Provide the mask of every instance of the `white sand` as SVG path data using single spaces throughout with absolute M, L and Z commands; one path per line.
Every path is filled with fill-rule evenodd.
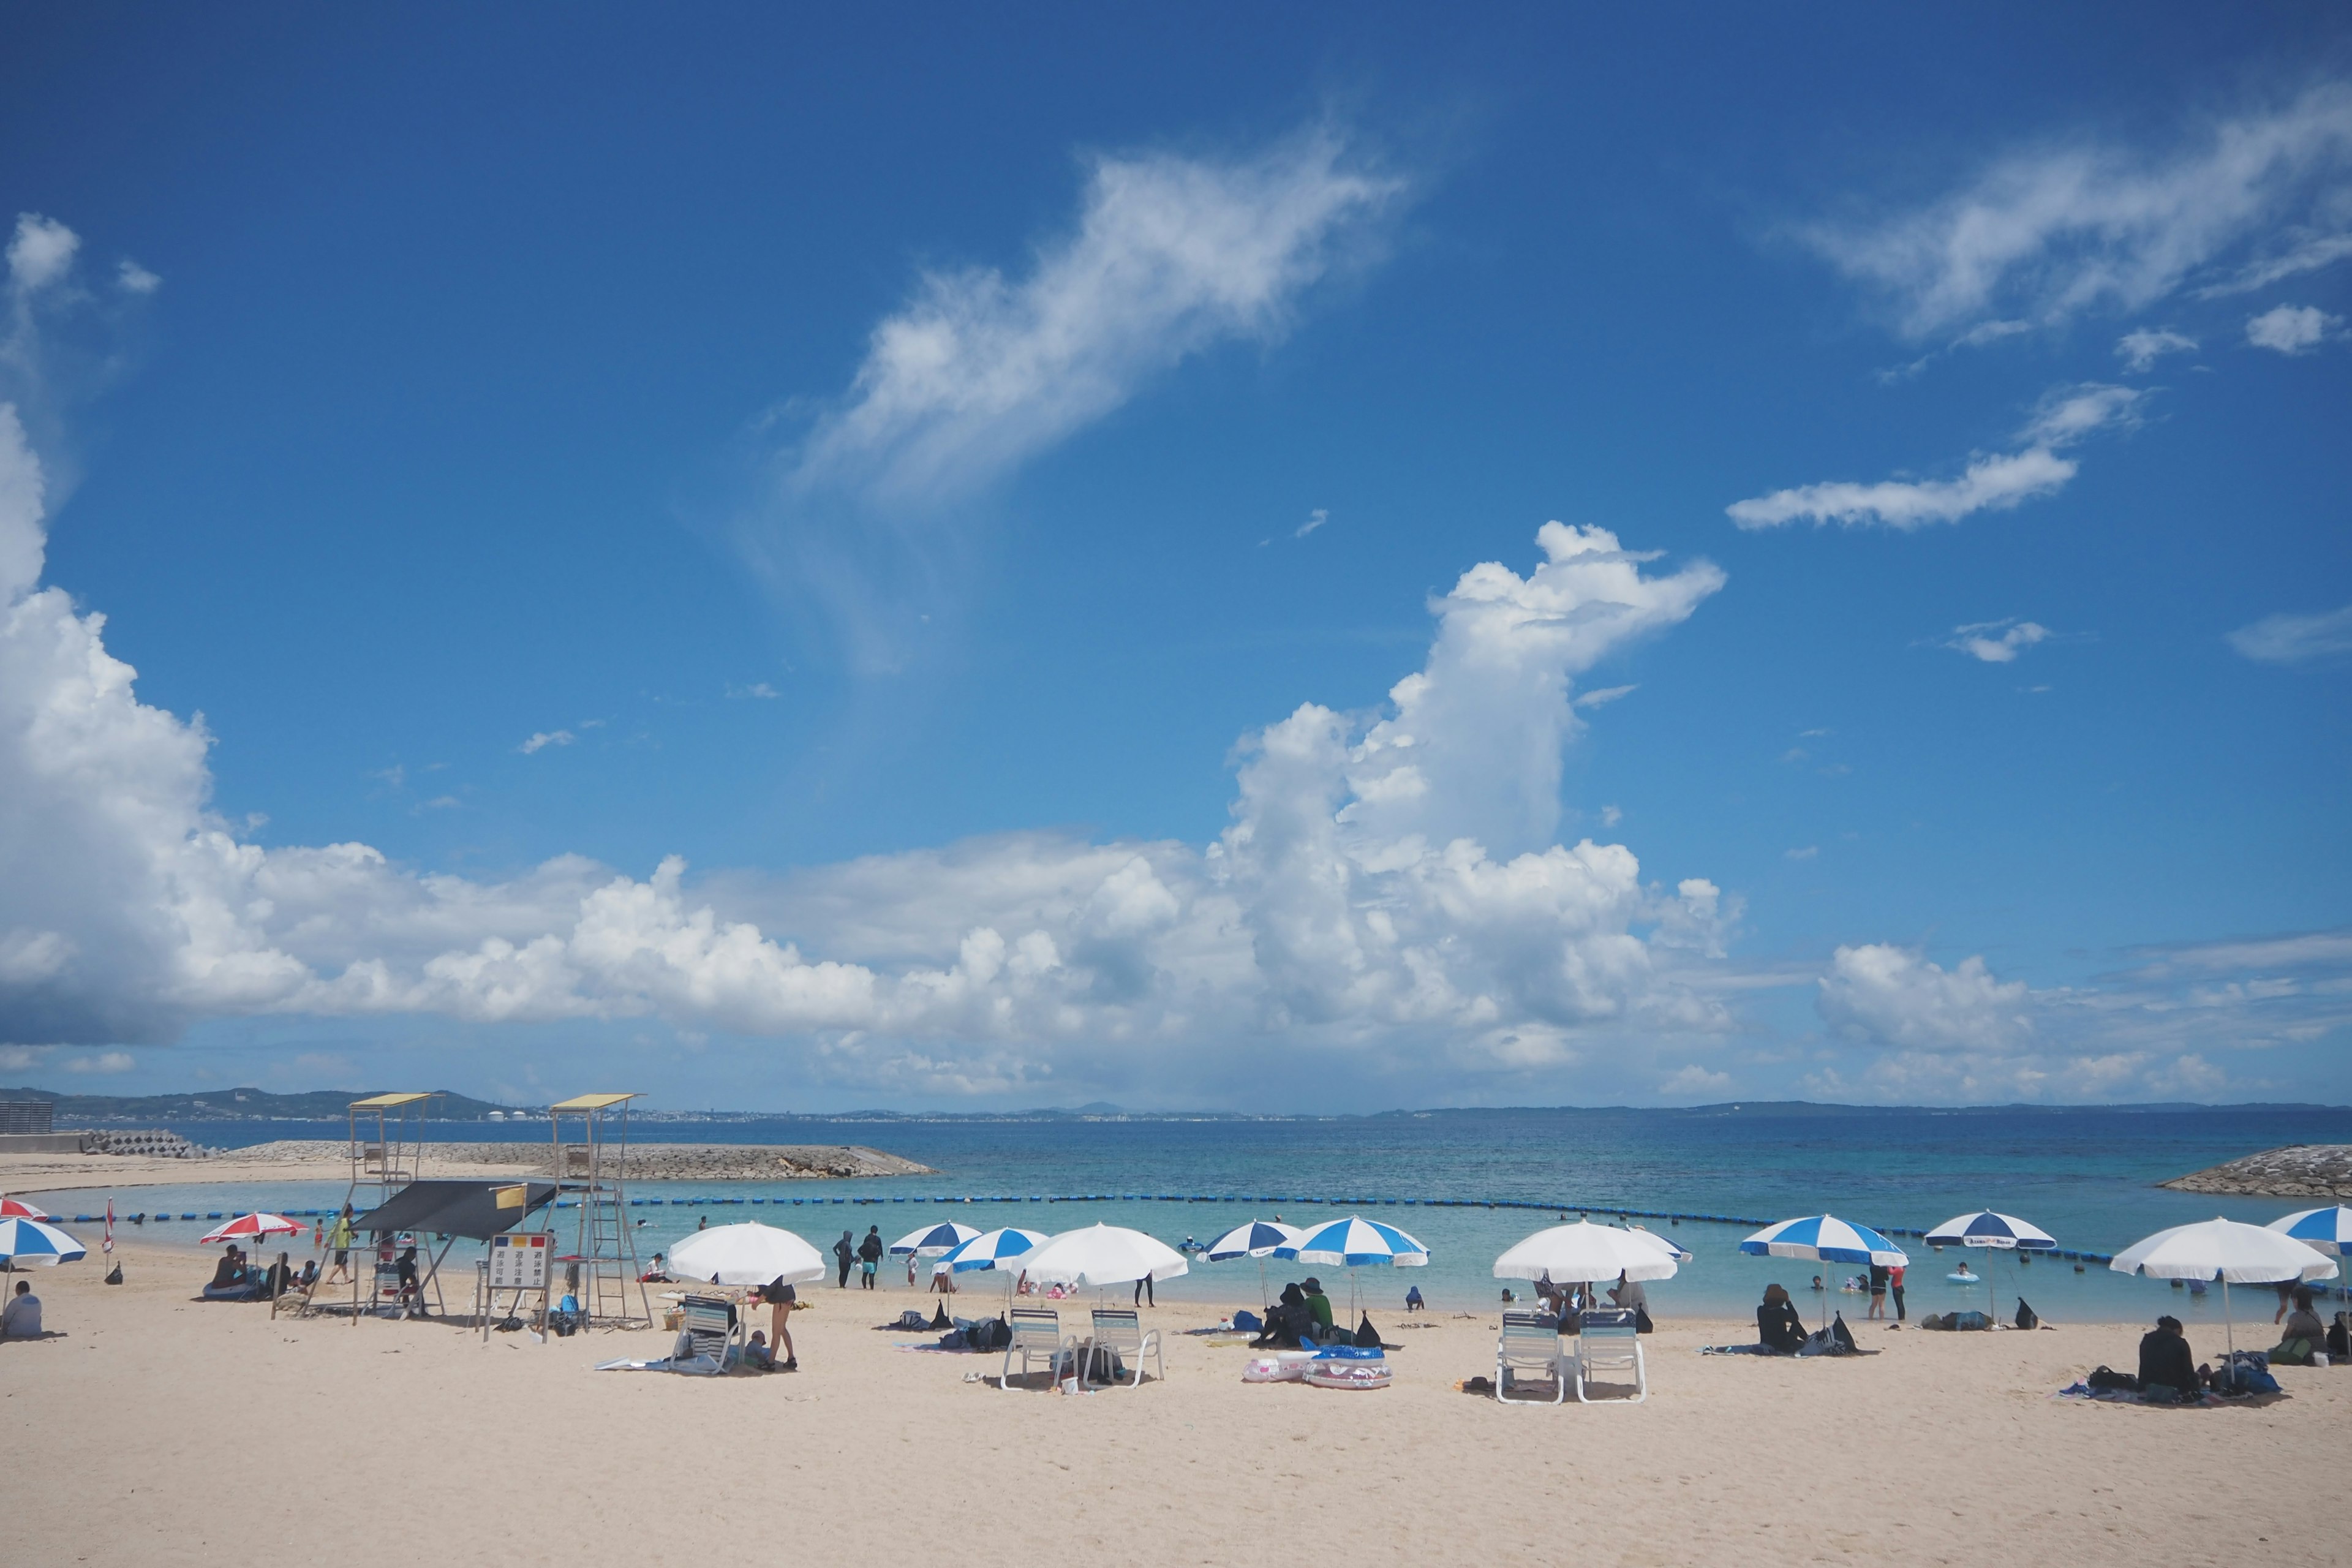
M 871 1325 L 918 1301 L 914 1293 L 804 1288 L 817 1307 L 793 1319 L 803 1373 L 715 1380 L 588 1371 L 596 1360 L 663 1353 L 667 1335 L 595 1333 L 544 1343 L 429 1323 L 270 1320 L 266 1306 L 191 1302 L 207 1261 L 186 1248 L 124 1247 L 127 1286 L 103 1288 L 98 1259 L 32 1274 L 58 1340 L 0 1345 L 0 1433 L 12 1562 L 166 1563 L 282 1560 L 329 1563 L 889 1562 L 936 1552 L 953 1563 L 1975 1563 L 2304 1564 L 2346 1561 L 2336 1503 L 2352 1432 L 2352 1369 L 2280 1369 L 2289 1397 L 2263 1406 L 2169 1410 L 2053 1402 L 2047 1394 L 2097 1363 L 2132 1363 L 2136 1325 L 1952 1337 L 1857 1326 L 1876 1358 L 1810 1362 L 1698 1357 L 1696 1344 L 1752 1336 L 1738 1324 L 1666 1323 L 1648 1342 L 1653 1396 L 1640 1408 L 1501 1409 L 1451 1384 L 1490 1371 L 1495 1319 L 1444 1319 L 1427 1331 L 1388 1319 L 1396 1386 L 1363 1394 L 1240 1382 L 1245 1351 L 1173 1339 L 1165 1384 L 1072 1398 L 963 1381 L 1002 1358 L 902 1352 Z M 1171 1330 L 1211 1321 L 1197 1307 L 1146 1312 Z

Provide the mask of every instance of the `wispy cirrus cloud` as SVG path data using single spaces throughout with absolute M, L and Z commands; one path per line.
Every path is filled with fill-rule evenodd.
M 2015 661 L 2021 651 L 2052 637 L 2051 630 L 2032 621 L 2011 619 L 1958 626 L 1943 646 L 1987 663 L 2005 664 Z
M 1809 225 L 1801 238 L 1839 269 L 1885 298 L 1906 336 L 1928 338 L 1997 319 L 2055 323 L 2094 308 L 2138 309 L 2162 299 L 2208 269 L 2252 248 L 2266 252 L 2240 264 L 2232 281 L 2261 276 L 2266 281 L 2324 266 L 2351 252 L 2338 236 L 2352 191 L 2352 85 L 2330 80 L 2285 101 L 2205 125 L 2169 152 L 2153 155 L 2091 139 L 2063 141 L 2006 156 L 1950 194 L 1911 211 L 1853 222 Z M 2293 240 L 2284 251 L 2271 251 L 2267 242 L 2283 234 Z
M 2352 652 L 2352 605 L 2336 610 L 2315 614 L 2277 613 L 2226 634 L 2226 640 L 2240 655 L 2258 662 L 2285 665 L 2301 664 L 2332 655 Z
M 2144 392 L 2098 383 L 2056 388 L 2045 395 L 2019 436 L 2023 450 L 1974 457 L 1958 476 L 1941 479 L 1892 479 L 1871 482 L 1831 481 L 1790 488 L 1733 503 L 1726 512 L 1743 530 L 1757 530 L 1809 521 L 1818 525 L 1834 522 L 1848 527 L 1878 525 L 1906 531 L 1934 524 L 1955 522 L 1979 511 L 2011 510 L 2028 500 L 2055 493 L 2074 477 L 2080 465 L 2061 452 L 2102 429 L 2129 428 L 2137 423 Z
M 2168 329 L 2141 328 L 2126 334 L 2116 342 L 2116 351 L 2126 370 L 2133 374 L 2146 374 L 2166 354 L 2195 351 L 2199 346 L 2198 340 Z

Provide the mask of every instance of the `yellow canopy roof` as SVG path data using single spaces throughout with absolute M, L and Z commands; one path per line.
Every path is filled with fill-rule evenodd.
M 389 1109 L 412 1104 L 436 1097 L 433 1092 L 400 1092 L 381 1094 L 355 1100 L 350 1103 L 350 1109 L 356 1110 Z
M 551 1112 L 577 1112 L 605 1109 L 637 1097 L 637 1093 L 634 1091 L 627 1093 L 611 1093 L 582 1095 L 553 1105 L 550 1108 Z

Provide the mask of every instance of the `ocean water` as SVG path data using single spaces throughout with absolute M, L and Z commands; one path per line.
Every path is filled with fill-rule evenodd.
M 2158 1181 L 2289 1142 L 2352 1142 L 2352 1110 L 1818 1112 L 1532 1110 L 1265 1121 L 925 1121 L 777 1118 L 741 1122 L 638 1122 L 637 1141 L 867 1144 L 937 1167 L 939 1175 L 850 1183 L 635 1184 L 641 1258 L 697 1226 L 757 1217 L 797 1230 L 823 1249 L 845 1228 L 893 1239 L 936 1219 L 1053 1231 L 1105 1220 L 1171 1240 L 1209 1239 L 1253 1215 L 1309 1224 L 1365 1208 L 1432 1248 L 1425 1268 L 1359 1270 L 1353 1284 L 1374 1314 L 1393 1313 L 1412 1283 L 1439 1310 L 1492 1309 L 1507 1282 L 1492 1278 L 1492 1260 L 1519 1237 L 1566 1216 L 1641 1211 L 1766 1222 L 1823 1210 L 1884 1228 L 1925 1229 L 1960 1212 L 1989 1206 L 2031 1219 L 2070 1250 L 2110 1255 L 2153 1230 L 2220 1214 L 2259 1223 L 2309 1203 L 2166 1192 Z M 1747 1315 L 1767 1281 L 1783 1282 L 1805 1302 L 1814 1272 L 1836 1280 L 1850 1268 L 1745 1257 L 1736 1250 L 1746 1224 L 1646 1220 L 1697 1255 L 1675 1279 L 1649 1288 L 1658 1315 Z M 2021 1295 L 2050 1320 L 2139 1320 L 2168 1310 L 2189 1322 L 2220 1321 L 2221 1300 L 2051 1258 L 2022 1267 L 1997 1254 L 1990 1258 L 2002 1313 Z M 331 1207 L 343 1197 L 341 1184 L 211 1186 L 198 1181 L 117 1193 L 117 1213 Z M 1958 1250 L 1936 1256 L 1914 1240 L 1908 1294 L 1911 1314 L 1987 1304 L 1988 1290 L 1947 1283 Z M 1160 1289 L 1170 1298 L 1248 1301 L 1259 1291 L 1256 1263 L 1204 1264 Z M 204 1123 L 176 1129 L 215 1147 L 298 1137 L 341 1138 L 341 1123 Z M 539 1142 L 545 1124 L 444 1124 L 452 1140 Z M 1316 1271 L 1338 1292 L 1345 1271 L 1268 1262 L 1270 1283 Z M 204 1226 L 177 1221 L 139 1230 L 142 1240 L 192 1238 Z M 2237 1291 L 2238 1316 L 2268 1321 L 2268 1291 Z M 60 1211 L 93 1210 L 103 1195 L 90 1189 L 50 1195 Z M 902 1269 L 884 1265 L 891 1310 L 912 1303 Z M 965 1302 L 989 1300 L 1001 1280 L 965 1275 Z M 1460 1202 L 1538 1204 L 1546 1209 L 1435 1206 Z M 1831 1297 L 1858 1319 L 1860 1298 Z

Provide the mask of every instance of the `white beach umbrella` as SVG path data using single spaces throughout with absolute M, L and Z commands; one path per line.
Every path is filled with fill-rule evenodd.
M 10 1268 L 22 1265 L 53 1266 L 60 1262 L 78 1260 L 86 1256 L 86 1251 L 77 1240 L 62 1230 L 40 1221 L 23 1217 L 0 1218 L 0 1263 Z
M 1622 1274 L 1631 1281 L 1673 1279 L 1679 1266 L 1657 1237 L 1584 1221 L 1538 1231 L 1517 1243 L 1496 1260 L 1493 1272 L 1496 1279 L 1548 1279 L 1562 1285 L 1612 1280 Z
M 1019 1265 L 1033 1281 L 1087 1288 L 1103 1288 L 1150 1279 L 1159 1282 L 1187 1274 L 1190 1265 L 1181 1253 L 1140 1231 L 1098 1224 L 1056 1235 L 1022 1258 Z
M 2289 1280 L 2317 1280 L 2336 1277 L 2339 1266 L 2306 1244 L 2272 1229 L 2218 1217 L 2214 1220 L 2169 1228 L 2142 1239 L 2116 1256 L 2109 1266 L 2114 1271 L 2154 1278 L 2222 1281 L 2226 1343 L 2234 1355 L 2234 1333 L 2228 1287 L 2232 1283 L 2274 1283 Z
M 828 1272 L 824 1259 L 813 1246 L 793 1232 L 754 1222 L 745 1222 L 699 1230 L 672 1245 L 667 1267 L 674 1278 L 736 1286 L 759 1286 L 780 1280 L 789 1285 L 821 1279 Z

